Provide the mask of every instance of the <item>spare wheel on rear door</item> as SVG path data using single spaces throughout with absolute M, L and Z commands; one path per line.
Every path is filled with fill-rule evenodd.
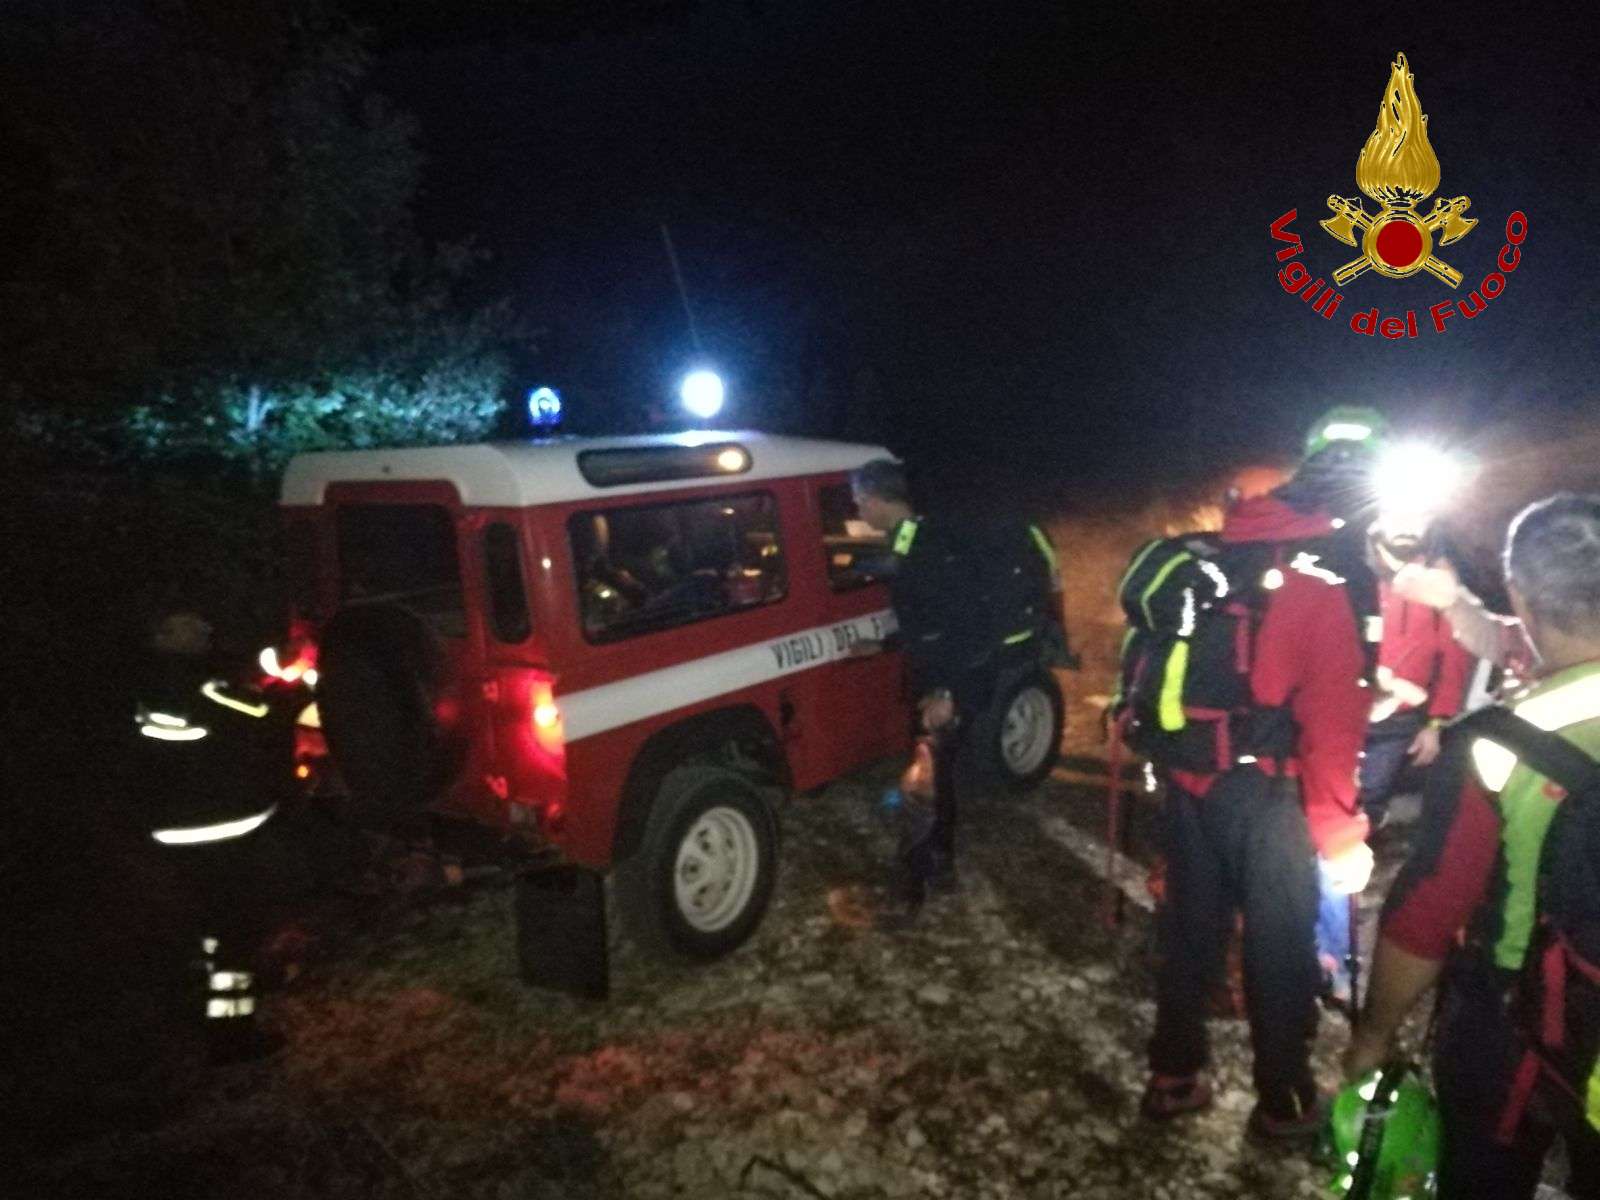
M 356 818 L 364 823 L 385 824 L 427 808 L 441 798 L 459 773 L 464 755 L 460 732 L 443 721 L 440 714 L 459 706 L 447 703 L 456 689 L 449 661 L 435 633 L 414 613 L 392 604 L 356 605 L 339 612 L 326 626 L 319 642 L 317 704 L 329 750 L 354 803 Z

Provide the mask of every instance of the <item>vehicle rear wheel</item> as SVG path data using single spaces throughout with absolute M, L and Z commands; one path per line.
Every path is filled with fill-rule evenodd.
M 654 800 L 641 845 L 616 871 L 621 920 L 636 942 L 654 956 L 709 960 L 725 955 L 741 945 L 757 927 L 769 903 L 776 876 L 778 849 L 777 822 L 763 793 L 745 774 L 708 764 L 690 764 L 675 769 L 665 778 Z
M 1018 791 L 1031 788 L 1048 776 L 1059 760 L 1065 707 L 1061 691 L 1053 676 L 1041 666 L 1004 677 L 989 708 L 980 715 L 969 744 L 976 759 L 974 766 L 989 780 Z

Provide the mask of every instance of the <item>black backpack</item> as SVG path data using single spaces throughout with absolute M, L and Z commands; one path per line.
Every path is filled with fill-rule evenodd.
M 1348 587 L 1360 627 L 1377 612 L 1376 587 L 1370 569 L 1344 538 L 1283 542 L 1224 543 L 1216 534 L 1195 533 L 1148 541 L 1135 554 L 1119 585 L 1119 598 L 1129 626 L 1121 651 L 1118 688 L 1109 711 L 1127 745 L 1159 767 L 1205 773 L 1226 772 L 1242 759 L 1284 757 L 1293 752 L 1296 731 L 1288 708 L 1265 708 L 1255 703 L 1251 681 L 1257 635 L 1272 593 L 1296 569 Z M 1369 674 L 1375 659 L 1376 644 L 1369 644 Z
M 989 625 L 990 644 L 1026 654 L 1029 659 L 1052 665 L 1070 666 L 1073 659 L 1067 644 L 1060 594 L 1059 564 L 1053 543 L 1038 525 L 1005 520 L 992 525 L 979 542 L 979 556 L 973 567 L 974 608 Z
M 1468 714 L 1451 729 L 1495 742 L 1514 752 L 1520 761 L 1567 792 L 1555 811 L 1540 849 L 1536 905 L 1537 919 L 1520 977 L 1511 997 L 1512 1016 L 1527 1047 L 1501 1122 L 1501 1139 L 1510 1139 L 1536 1086 L 1543 1095 L 1556 1098 L 1552 1111 L 1569 1122 L 1600 1130 L 1600 763 L 1556 733 L 1547 732 L 1499 705 Z

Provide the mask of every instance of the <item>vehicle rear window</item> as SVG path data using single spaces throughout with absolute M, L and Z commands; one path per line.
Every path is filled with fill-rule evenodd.
M 454 525 L 449 512 L 440 505 L 340 505 L 337 518 L 337 538 L 341 600 L 347 603 L 391 602 L 404 606 L 425 619 L 442 636 L 465 637 L 466 616 Z
M 860 519 L 849 484 L 841 483 L 822 486 L 819 501 L 824 548 L 827 560 L 829 582 L 834 591 L 850 591 L 877 581 L 889 574 L 893 561 L 887 535 L 875 530 Z
M 754 493 L 710 499 L 583 512 L 569 518 L 569 532 L 577 578 L 583 632 L 591 642 L 609 642 L 698 621 L 782 600 L 786 590 L 785 562 L 778 533 L 776 502 L 770 493 Z
M 283 530 L 283 542 L 287 571 L 288 599 L 292 613 L 299 617 L 314 619 L 320 618 L 320 577 L 318 555 L 319 551 L 316 526 L 310 519 L 299 517 L 289 520 Z
M 506 522 L 494 522 L 486 528 L 483 538 L 483 551 L 492 630 L 497 640 L 510 644 L 520 643 L 526 640 L 531 632 L 531 624 L 516 530 Z

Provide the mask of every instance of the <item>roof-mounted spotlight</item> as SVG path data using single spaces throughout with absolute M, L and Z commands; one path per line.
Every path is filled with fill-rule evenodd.
M 708 420 L 716 416 L 723 408 L 725 397 L 725 388 L 722 379 L 715 371 L 703 368 L 691 371 L 683 379 L 680 386 L 680 399 L 685 409 L 693 416 L 702 420 Z

